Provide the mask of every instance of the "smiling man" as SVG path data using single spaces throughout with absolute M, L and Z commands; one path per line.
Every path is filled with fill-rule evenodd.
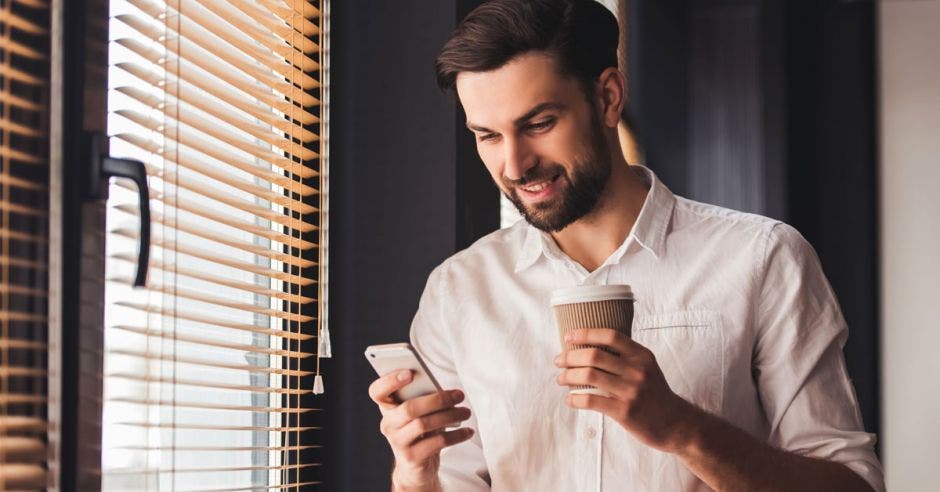
M 437 58 L 438 81 L 444 90 L 456 89 L 481 158 L 496 183 L 526 218 L 511 228 L 495 232 L 444 262 L 431 274 L 412 327 L 412 342 L 447 391 L 399 403 L 390 396 L 412 380 L 407 370 L 374 381 L 369 392 L 383 414 L 381 428 L 397 459 L 392 477 L 394 490 L 794 490 L 883 490 L 882 469 L 873 451 L 874 436 L 865 433 L 841 352 L 848 330 L 813 250 L 793 228 L 777 221 L 676 197 L 648 168 L 628 165 L 618 143 L 617 128 L 625 97 L 625 77 L 616 69 L 617 26 L 612 14 L 592 0 L 493 0 L 476 9 L 462 21 Z M 563 287 L 629 283 L 638 297 L 632 339 L 604 327 L 577 332 L 568 343 L 598 347 L 571 351 L 559 346 L 549 306 L 550 291 Z M 568 395 L 567 386 L 594 384 L 610 396 Z

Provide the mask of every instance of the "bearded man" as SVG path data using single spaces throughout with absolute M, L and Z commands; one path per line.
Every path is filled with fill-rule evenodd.
M 456 89 L 482 160 L 497 185 L 526 219 L 489 235 L 445 261 L 430 276 L 412 327 L 411 340 L 447 391 L 398 403 L 391 395 L 414 377 L 406 370 L 376 379 L 369 392 L 383 414 L 381 428 L 395 455 L 393 490 L 599 491 L 604 490 L 884 490 L 883 473 L 873 450 L 874 436 L 865 432 L 842 353 L 848 329 L 814 251 L 793 227 L 774 220 L 675 197 L 650 169 L 625 162 L 616 131 L 625 100 L 625 78 L 617 68 L 618 26 L 610 12 L 593 0 L 493 0 L 472 11 L 459 25 L 437 58 L 438 82 L 444 90 Z M 550 292 L 564 286 L 629 284 L 637 297 L 632 338 L 605 327 L 576 331 L 561 349 L 549 306 Z M 593 385 L 608 395 L 568 393 L 568 386 Z

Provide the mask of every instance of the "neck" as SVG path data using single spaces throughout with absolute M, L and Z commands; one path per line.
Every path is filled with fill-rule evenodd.
M 632 229 L 641 210 L 649 189 L 643 180 L 628 164 L 619 152 L 615 152 L 613 156 L 611 175 L 605 188 L 594 210 L 584 217 L 552 235 L 561 250 L 588 271 L 593 273 L 624 242 Z

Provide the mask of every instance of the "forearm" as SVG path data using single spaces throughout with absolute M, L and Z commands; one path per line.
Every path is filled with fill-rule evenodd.
M 872 491 L 871 487 L 859 475 L 840 463 L 802 456 L 775 448 L 751 436 L 737 427 L 699 409 L 695 409 L 696 415 L 686 434 L 686 443 L 677 454 L 690 470 L 714 490 L 781 491 L 795 490 L 816 491 Z

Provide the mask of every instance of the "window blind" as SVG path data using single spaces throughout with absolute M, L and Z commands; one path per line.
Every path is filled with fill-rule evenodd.
M 301 0 L 111 0 L 108 123 L 112 155 L 139 159 L 148 166 L 152 225 L 150 273 L 145 290 L 131 288 L 138 232 L 136 194 L 133 184 L 112 185 L 108 218 L 102 465 L 102 487 L 107 490 L 248 490 L 298 488 L 315 484 L 317 462 L 308 459 L 317 439 L 312 395 L 318 383 L 319 357 L 330 355 L 325 320 L 327 114 L 324 101 L 328 2 Z
M 0 312 L 0 490 L 35 490 L 45 486 L 47 473 L 47 386 L 48 208 L 48 147 L 49 15 L 47 2 L 39 0 L 6 0 L 0 3 L 0 165 Z

